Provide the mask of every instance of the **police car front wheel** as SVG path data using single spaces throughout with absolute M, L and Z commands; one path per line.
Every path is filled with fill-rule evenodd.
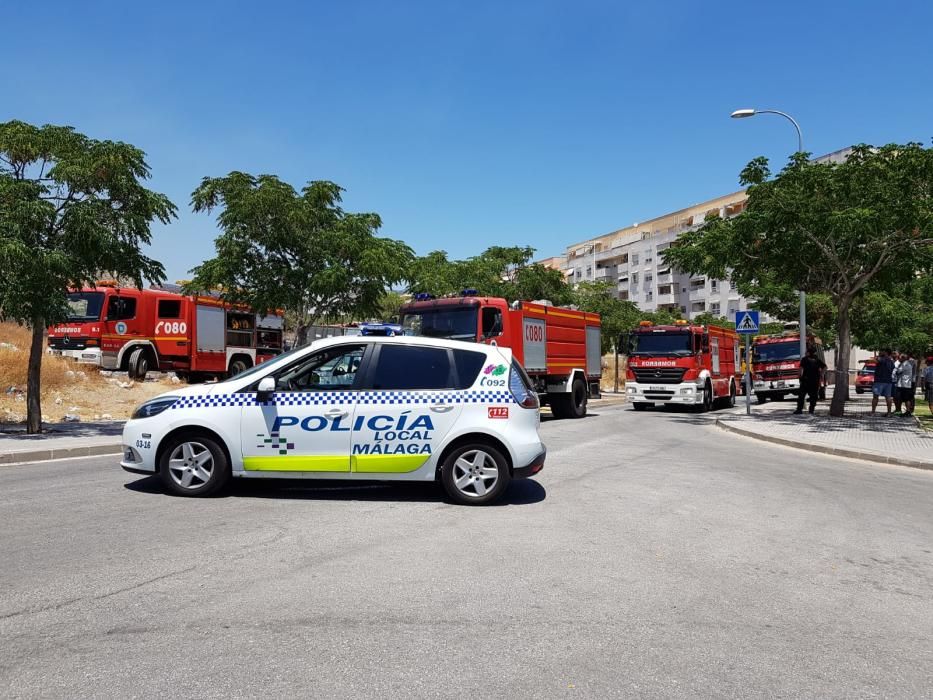
M 206 496 L 216 492 L 224 486 L 229 478 L 229 464 L 224 451 L 215 441 L 206 436 L 196 435 L 182 435 L 172 438 L 162 453 L 160 464 L 160 474 L 163 485 L 171 493 L 182 496 Z
M 446 492 L 451 499 L 461 504 L 474 505 L 484 505 L 492 503 L 500 498 L 508 486 L 510 476 L 507 461 L 500 451 L 490 445 L 482 444 L 470 444 L 458 447 L 447 456 L 442 468 L 441 479 Z

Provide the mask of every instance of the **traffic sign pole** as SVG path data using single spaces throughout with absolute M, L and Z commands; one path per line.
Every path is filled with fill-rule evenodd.
M 752 374 L 751 371 L 751 339 L 749 335 L 746 335 L 745 339 L 746 349 L 746 414 L 750 416 L 751 413 Z
M 757 310 L 736 311 L 735 321 L 737 333 L 745 336 L 745 360 L 746 370 L 744 379 L 746 391 L 746 414 L 751 416 L 752 371 L 751 356 L 751 336 L 759 332 L 759 322 L 760 318 Z

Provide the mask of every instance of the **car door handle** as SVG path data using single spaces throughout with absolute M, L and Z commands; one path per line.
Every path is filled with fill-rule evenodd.
M 338 408 L 332 408 L 325 412 L 325 416 L 331 418 L 343 417 L 347 416 L 349 412 L 346 410 Z
M 445 413 L 453 410 L 454 406 L 447 404 L 435 404 L 430 407 L 430 410 L 440 413 Z

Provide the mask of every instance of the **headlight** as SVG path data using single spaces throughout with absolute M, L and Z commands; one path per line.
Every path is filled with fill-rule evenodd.
M 170 407 L 178 400 L 177 397 L 161 397 L 146 402 L 139 406 L 132 414 L 131 419 L 138 419 L 152 417 L 161 413 Z
M 685 395 L 694 393 L 694 388 L 692 387 L 684 387 L 686 388 L 681 388 L 680 393 Z

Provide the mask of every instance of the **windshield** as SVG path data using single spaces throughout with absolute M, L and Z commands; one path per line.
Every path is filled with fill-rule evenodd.
M 861 368 L 858 373 L 861 376 L 869 376 L 874 375 L 875 371 L 875 365 L 866 365 Z
M 792 341 L 776 343 L 767 343 L 753 346 L 753 362 L 795 361 L 800 359 L 800 353 L 799 340 L 792 340 Z
M 478 306 L 468 306 L 468 307 L 440 308 L 414 312 L 405 312 L 401 322 L 403 335 L 411 335 L 476 341 L 478 329 Z
M 292 349 L 277 356 L 273 359 L 258 364 L 240 373 L 230 377 L 218 383 L 223 383 L 240 380 L 258 374 L 270 372 L 284 361 L 286 361 L 295 354 L 308 348 L 308 345 L 303 345 Z
M 104 292 L 75 292 L 67 295 L 67 301 L 69 308 L 69 312 L 66 320 L 74 322 L 100 320 L 103 306 L 104 296 Z
M 686 356 L 692 354 L 691 341 L 691 335 L 686 332 L 654 331 L 650 333 L 636 333 L 632 335 L 634 345 L 632 355 L 650 356 L 657 355 L 673 355 Z

